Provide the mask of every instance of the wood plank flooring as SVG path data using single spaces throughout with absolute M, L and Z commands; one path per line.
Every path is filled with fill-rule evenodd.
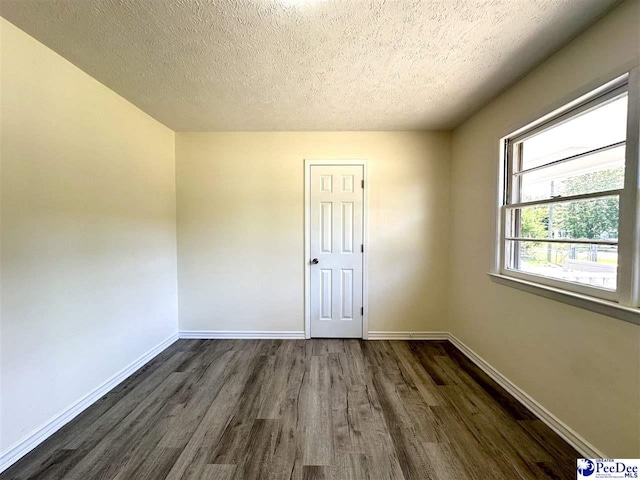
M 574 479 L 577 453 L 447 341 L 271 340 L 179 340 L 2 475 L 0 479 L 154 480 L 203 479 L 406 479 Z

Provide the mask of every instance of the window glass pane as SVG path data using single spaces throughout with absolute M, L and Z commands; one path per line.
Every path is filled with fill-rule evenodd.
M 554 165 L 520 175 L 520 186 L 521 198 L 514 200 L 525 202 L 546 199 L 556 196 L 566 196 L 592 193 L 624 188 L 625 145 L 612 149 Z M 518 181 L 517 175 L 514 181 Z
M 627 93 L 584 113 L 578 115 L 563 123 L 554 126 L 522 142 L 522 166 L 514 165 L 514 171 L 525 170 L 557 160 L 626 140 L 627 98 Z
M 616 290 L 617 282 L 618 246 L 562 243 L 511 241 L 507 241 L 509 263 L 506 268 L 514 270 L 570 282 L 594 286 L 612 290 Z
M 507 220 L 510 232 L 507 236 L 526 238 L 582 239 L 597 240 L 616 240 L 618 236 L 619 210 L 619 197 L 617 195 L 598 198 L 509 209 Z

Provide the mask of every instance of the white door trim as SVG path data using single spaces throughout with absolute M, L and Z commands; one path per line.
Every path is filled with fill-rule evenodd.
M 363 294 L 362 298 L 364 311 L 362 329 L 363 339 L 368 339 L 368 318 L 369 314 L 368 301 L 368 278 L 369 256 L 368 227 L 368 212 L 369 186 L 368 159 L 304 159 L 304 166 L 304 255 L 304 273 L 305 295 L 304 305 L 305 313 L 305 338 L 309 340 L 311 334 L 310 287 L 310 241 L 311 237 L 310 210 L 311 166 L 339 166 L 350 165 L 363 167 L 363 175 L 365 187 L 363 197 L 363 242 L 364 246 L 362 278 Z

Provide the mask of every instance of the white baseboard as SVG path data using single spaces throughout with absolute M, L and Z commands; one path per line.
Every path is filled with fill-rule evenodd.
M 449 336 L 448 332 L 435 331 L 433 332 L 417 332 L 395 331 L 369 331 L 368 336 L 368 340 L 448 340 Z
M 181 339 L 305 339 L 305 331 L 222 331 L 200 330 L 188 330 L 186 331 L 180 331 L 179 335 Z
M 188 331 L 179 331 L 180 338 L 185 339 L 305 339 L 305 331 L 228 331 L 190 330 Z M 446 340 L 450 337 L 447 332 L 397 332 L 376 331 L 368 333 L 368 340 Z
M 0 454 L 0 473 L 7 469 L 21 458 L 31 451 L 73 419 L 149 361 L 180 338 L 177 333 L 172 335 L 109 378 L 103 383 L 35 430 Z
M 534 399 L 497 370 L 455 336 L 449 333 L 448 336 L 449 341 L 490 377 L 557 434 L 576 450 L 585 458 L 608 458 L 604 453 L 600 451 Z

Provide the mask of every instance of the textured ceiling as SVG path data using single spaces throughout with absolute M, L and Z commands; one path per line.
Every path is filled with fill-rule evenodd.
M 0 0 L 1 15 L 175 131 L 256 130 L 358 130 L 447 129 L 455 126 L 615 5 L 615 0 L 168 0 Z

